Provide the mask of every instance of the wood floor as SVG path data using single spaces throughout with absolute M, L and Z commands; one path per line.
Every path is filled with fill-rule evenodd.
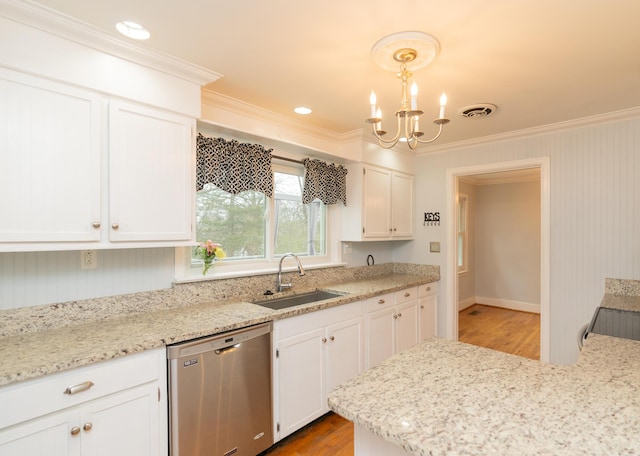
M 261 455 L 267 456 L 353 456 L 354 452 L 353 431 L 353 423 L 333 413 L 329 413 L 281 441 Z
M 474 305 L 463 310 L 459 314 L 459 341 L 525 357 L 532 359 L 539 360 L 540 354 L 540 321 L 539 314 L 517 311 L 478 304 Z
M 459 313 L 459 341 L 539 360 L 540 321 L 539 315 L 476 304 Z M 354 452 L 352 423 L 333 413 L 329 413 L 281 441 L 273 447 L 260 456 L 353 456 Z

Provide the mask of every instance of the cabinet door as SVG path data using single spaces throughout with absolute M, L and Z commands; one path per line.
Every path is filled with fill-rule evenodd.
M 355 377 L 362 371 L 364 366 L 363 333 L 363 320 L 361 317 L 327 327 L 326 333 L 327 337 L 327 369 L 326 374 L 327 394 L 337 386 Z
M 393 172 L 391 177 L 392 181 L 391 186 L 391 208 L 392 212 L 391 219 L 392 237 L 414 238 L 414 201 L 413 176 Z
M 418 301 L 415 300 L 396 306 L 395 321 L 396 324 L 395 333 L 396 344 L 394 354 L 412 347 L 418 343 Z
M 110 105 L 109 130 L 109 209 L 109 240 L 116 241 L 189 241 L 192 237 L 193 196 L 195 192 L 192 175 L 193 153 L 192 133 L 195 121 L 186 117 L 159 110 L 121 102 L 112 101 Z
M 391 189 L 390 172 L 386 170 L 366 167 L 363 181 L 363 216 L 364 238 L 388 238 L 390 235 L 390 195 Z
M 366 332 L 367 336 L 366 357 L 366 367 L 370 368 L 375 366 L 393 355 L 395 350 L 394 332 L 395 330 L 395 307 L 389 307 L 375 312 L 369 313 L 366 317 Z
M 0 242 L 49 242 L 100 241 L 100 156 L 101 100 L 97 94 L 41 79 L 0 69 L 0 214 Z M 42 250 L 41 244 L 30 249 L 26 247 L 19 250 Z
M 323 327 L 298 335 L 283 339 L 278 344 L 279 354 L 278 358 L 280 438 L 284 437 L 322 415 L 326 409 L 324 340 L 325 332 Z
M 4 456 L 63 456 L 78 455 L 80 451 L 80 428 L 71 435 L 72 430 L 79 417 L 79 413 L 73 409 L 52 414 L 42 418 L 34 419 L 0 431 L 0 454 Z
M 150 383 L 115 394 L 89 403 L 81 408 L 81 419 L 78 425 L 82 430 L 82 456 L 155 456 L 161 454 L 159 446 L 159 416 L 160 408 L 158 388 L 157 383 Z
M 420 307 L 419 311 L 420 315 L 420 328 L 419 335 L 420 341 L 436 336 L 436 305 L 437 301 L 436 299 L 437 295 L 436 294 L 425 296 L 420 298 Z

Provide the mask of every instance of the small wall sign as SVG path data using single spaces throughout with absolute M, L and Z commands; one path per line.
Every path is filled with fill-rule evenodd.
M 440 213 L 438 212 L 426 212 L 425 211 L 424 216 L 423 226 L 439 226 L 440 224 Z

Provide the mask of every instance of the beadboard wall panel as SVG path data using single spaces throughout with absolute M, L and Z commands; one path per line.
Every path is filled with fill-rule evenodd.
M 93 270 L 81 270 L 80 251 L 40 252 L 0 253 L 0 310 L 108 296 L 170 288 L 174 277 L 174 248 L 149 248 L 145 249 L 97 250 L 97 268 Z
M 417 227 L 415 245 L 398 247 L 394 254 L 394 260 L 441 266 L 441 290 L 445 289 L 451 278 L 447 277 L 446 258 L 448 250 L 446 228 L 454 215 L 449 213 L 446 199 L 447 169 L 549 156 L 550 163 L 550 362 L 569 365 L 578 358 L 577 333 L 580 327 L 589 320 L 604 293 L 605 278 L 640 279 L 640 273 L 640 144 L 640 118 L 612 123 L 446 150 L 417 157 L 416 170 L 416 206 L 418 215 L 423 211 L 440 211 L 442 223 L 440 227 Z M 439 327 L 445 327 L 448 302 L 439 299 Z M 429 241 L 440 241 L 442 254 L 428 253 Z

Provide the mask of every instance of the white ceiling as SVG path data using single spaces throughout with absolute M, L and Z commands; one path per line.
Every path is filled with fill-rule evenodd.
M 370 59 L 370 50 L 377 40 L 394 32 L 417 30 L 434 35 L 440 42 L 441 52 L 430 65 L 413 75 L 420 88 L 419 103 L 425 114 L 422 127 L 438 115 L 438 97 L 443 90 L 449 97 L 447 113 L 451 120 L 438 143 L 470 139 L 638 107 L 640 102 L 640 0 L 460 0 L 454 1 L 400 0 L 334 0 L 316 1 L 292 0 L 36 0 L 41 4 L 72 16 L 116 35 L 115 23 L 122 20 L 136 21 L 151 30 L 152 38 L 142 44 L 222 74 L 222 78 L 206 87 L 211 90 L 340 134 L 368 127 L 363 120 L 369 116 L 368 97 L 373 88 L 376 92 L 391 131 L 389 115 L 399 107 L 400 85 L 393 73 L 378 68 Z M 456 113 L 462 107 L 479 103 L 494 103 L 499 109 L 488 118 L 467 120 Z M 313 109 L 313 114 L 303 117 L 293 114 L 293 108 L 302 104 Z

